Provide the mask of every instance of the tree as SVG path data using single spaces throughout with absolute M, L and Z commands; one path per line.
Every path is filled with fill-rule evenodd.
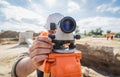
M 116 33 L 115 32 L 115 37 L 118 38 L 120 38 L 120 32 Z
M 84 30 L 84 34 L 86 37 L 87 33 L 86 30 Z
M 97 28 L 95 32 L 97 36 L 98 35 L 102 35 L 103 30 L 100 29 L 102 28 Z
M 75 34 L 79 34 L 80 33 L 79 26 L 76 26 Z
M 3 33 L 5 30 L 2 29 L 1 32 Z
M 107 30 L 106 34 L 107 33 L 111 33 L 111 30 Z
M 94 35 L 102 35 L 103 31 L 101 28 L 96 28 L 95 30 L 91 30 L 89 33 L 89 34 Z

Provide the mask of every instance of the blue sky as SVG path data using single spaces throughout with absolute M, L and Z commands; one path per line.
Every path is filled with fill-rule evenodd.
M 113 31 L 114 32 L 120 32 L 120 0 L 0 0 L 0 30 L 13 30 L 20 31 L 33 30 L 37 32 L 38 32 L 42 29 L 46 22 L 47 18 L 49 15 L 50 14 L 55 13 L 55 12 L 63 14 L 65 16 L 69 16 L 73 17 L 76 21 L 78 26 L 79 26 L 80 32 L 84 32 L 84 30 L 89 31 L 92 29 L 98 28 L 101 27 L 104 31 L 109 30 Z

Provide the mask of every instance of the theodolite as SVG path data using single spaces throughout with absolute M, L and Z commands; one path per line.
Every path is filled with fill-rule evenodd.
M 44 77 L 80 77 L 82 76 L 80 60 L 81 58 L 81 52 L 76 49 L 75 43 L 75 39 L 80 39 L 80 35 L 74 35 L 73 32 L 74 32 L 76 28 L 76 24 L 75 20 L 71 17 L 67 16 L 65 17 L 59 14 L 52 14 L 54 15 L 50 15 L 48 19 L 49 28 L 48 31 L 52 31 L 54 33 L 44 32 L 46 31 L 41 32 L 41 36 L 47 36 L 51 38 L 53 43 L 53 45 L 52 54 L 51 52 L 48 56 L 48 59 L 45 60 L 42 66 L 42 70 L 44 73 Z

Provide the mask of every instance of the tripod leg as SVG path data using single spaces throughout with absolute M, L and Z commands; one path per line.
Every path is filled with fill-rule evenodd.
M 37 69 L 37 77 L 43 77 L 43 72 Z
M 42 77 L 50 77 L 50 73 L 44 73 L 44 76 Z

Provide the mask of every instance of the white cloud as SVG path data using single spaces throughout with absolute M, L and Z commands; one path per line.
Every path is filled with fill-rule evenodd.
M 30 6 L 31 6 L 30 9 L 31 10 L 38 14 L 38 15 L 42 16 L 42 19 L 44 19 L 44 21 L 47 16 L 47 11 L 49 10 L 46 10 L 43 6 L 39 4 L 31 3 Z
M 114 32 L 120 32 L 120 18 L 104 17 L 92 17 L 94 18 L 89 18 L 80 20 L 76 23 L 79 25 L 81 33 L 82 31 L 83 33 L 85 29 L 88 33 L 91 29 L 92 30 L 97 28 L 101 28 L 100 27 L 106 32 L 108 30 L 110 30 Z
M 87 0 L 81 0 L 85 5 L 87 2 Z
M 113 13 L 120 12 L 120 7 L 110 7 L 106 10 L 112 12 Z
M 116 1 L 117 0 L 112 0 L 112 3 L 115 3 Z
M 7 19 L 9 19 L 13 18 L 19 20 L 23 19 L 21 18 L 26 18 L 30 19 L 35 18 L 41 18 L 43 17 L 33 12 L 21 7 L 17 6 L 11 6 L 13 5 L 9 6 L 8 6 L 4 8 L 1 8 L 1 12 L 3 12 Z
M 3 22 L 0 22 L 1 26 L 0 24 L 0 29 L 9 30 L 15 30 L 19 31 L 32 30 L 37 31 L 41 29 L 42 26 L 42 29 L 45 23 L 45 17 L 42 15 L 37 13 L 32 10 L 29 10 L 25 8 L 19 6 L 15 6 L 8 3 L 7 1 L 4 0 L 0 1 L 0 5 L 5 6 L 0 8 L 0 13 L 1 11 L 3 16 L 4 14 L 4 18 L 5 17 L 7 21 Z
M 4 6 L 9 5 L 11 5 L 9 3 L 4 0 L 0 0 L 0 4 Z
M 44 23 L 45 19 L 44 15 L 39 14 L 41 13 L 36 13 L 35 11 L 24 8 L 19 6 L 15 6 L 8 3 L 7 1 L 3 0 L 0 2 L 0 4 L 4 6 L 5 7 L 0 8 L 0 12 L 2 12 L 6 18 L 7 19 L 12 19 L 10 18 L 15 19 L 19 21 L 24 18 L 27 19 L 36 19 L 41 21 L 42 23 L 43 21 Z M 39 6 L 36 6 L 33 4 L 34 5 L 33 8 L 33 9 L 37 8 L 37 9 L 38 10 L 43 14 L 44 11 L 42 9 L 41 11 L 39 7 L 39 10 L 37 7 Z
M 7 19 L 14 18 L 18 20 L 23 19 L 21 18 L 26 18 L 30 19 L 35 18 L 40 18 L 40 16 L 31 11 L 29 11 L 21 7 L 10 6 L 7 8 L 1 9 L 2 11 L 5 15 Z
M 103 4 L 97 7 L 97 9 L 98 12 L 109 12 L 113 13 L 120 12 L 120 7 L 115 6 L 117 7 L 113 7 L 110 5 Z
M 51 8 L 52 7 L 56 4 L 56 0 L 44 0 L 45 4 L 49 7 Z
M 9 3 L 5 0 L 0 0 L 0 5 L 2 5 L 2 7 L 0 7 L 0 12 L 2 12 L 2 16 L 1 14 L 0 16 L 7 17 L 5 18 L 9 21 L 1 22 L 0 23 L 0 29 L 13 30 L 21 31 L 30 30 L 38 31 L 42 28 L 46 21 L 46 19 L 49 13 L 51 13 L 52 8 L 54 11 L 61 8 L 63 10 L 62 12 L 69 15 L 74 13 L 75 16 L 79 16 L 79 15 L 81 12 L 81 8 L 83 11 L 84 7 L 83 8 L 85 2 L 86 4 L 86 0 L 82 0 L 82 2 L 80 3 L 74 2 L 76 1 L 70 0 L 66 1 L 66 2 L 62 0 L 62 3 L 61 0 L 59 4 L 57 4 L 56 0 L 45 0 L 40 2 L 42 3 L 36 3 L 32 0 L 28 0 L 29 2 L 29 7 L 24 8 L 22 7 L 13 5 Z M 101 27 L 105 30 L 109 30 L 109 29 L 113 31 L 119 31 L 120 29 L 120 19 L 118 18 L 99 17 L 92 17 L 94 18 L 89 18 L 83 19 L 77 22 L 80 26 L 80 31 L 95 29 L 96 28 Z M 120 13 L 120 7 L 112 7 L 112 4 L 116 2 L 116 0 L 112 0 L 112 2 L 107 4 L 103 4 L 97 7 L 97 11 L 100 12 L 110 12 L 114 13 L 116 12 Z M 63 8 L 62 6 L 64 5 L 68 7 L 67 8 Z M 79 14 L 75 14 L 75 12 L 79 13 Z M 54 6 L 57 5 L 56 7 Z M 48 9 L 50 8 L 51 10 Z M 66 4 L 68 5 L 65 5 Z M 56 8 L 58 9 L 55 9 Z
M 68 4 L 68 10 L 67 11 L 71 13 L 72 12 L 79 11 L 80 9 L 80 5 L 77 3 L 73 1 L 69 1 Z
M 0 25 L 0 30 L 11 30 L 23 32 L 29 30 L 35 31 L 36 32 L 40 32 L 43 28 L 44 30 L 43 26 L 38 26 L 30 23 L 26 23 L 22 22 L 23 23 L 20 22 L 9 21 L 5 22 L 0 22 L 1 26 Z
M 112 0 L 111 3 L 99 5 L 96 9 L 97 12 L 101 12 L 101 13 L 105 12 L 118 13 L 120 12 L 120 7 L 116 6 L 113 6 L 113 5 L 116 1 L 117 0 Z
M 33 0 L 29 0 L 27 1 L 31 3 L 32 1 Z

